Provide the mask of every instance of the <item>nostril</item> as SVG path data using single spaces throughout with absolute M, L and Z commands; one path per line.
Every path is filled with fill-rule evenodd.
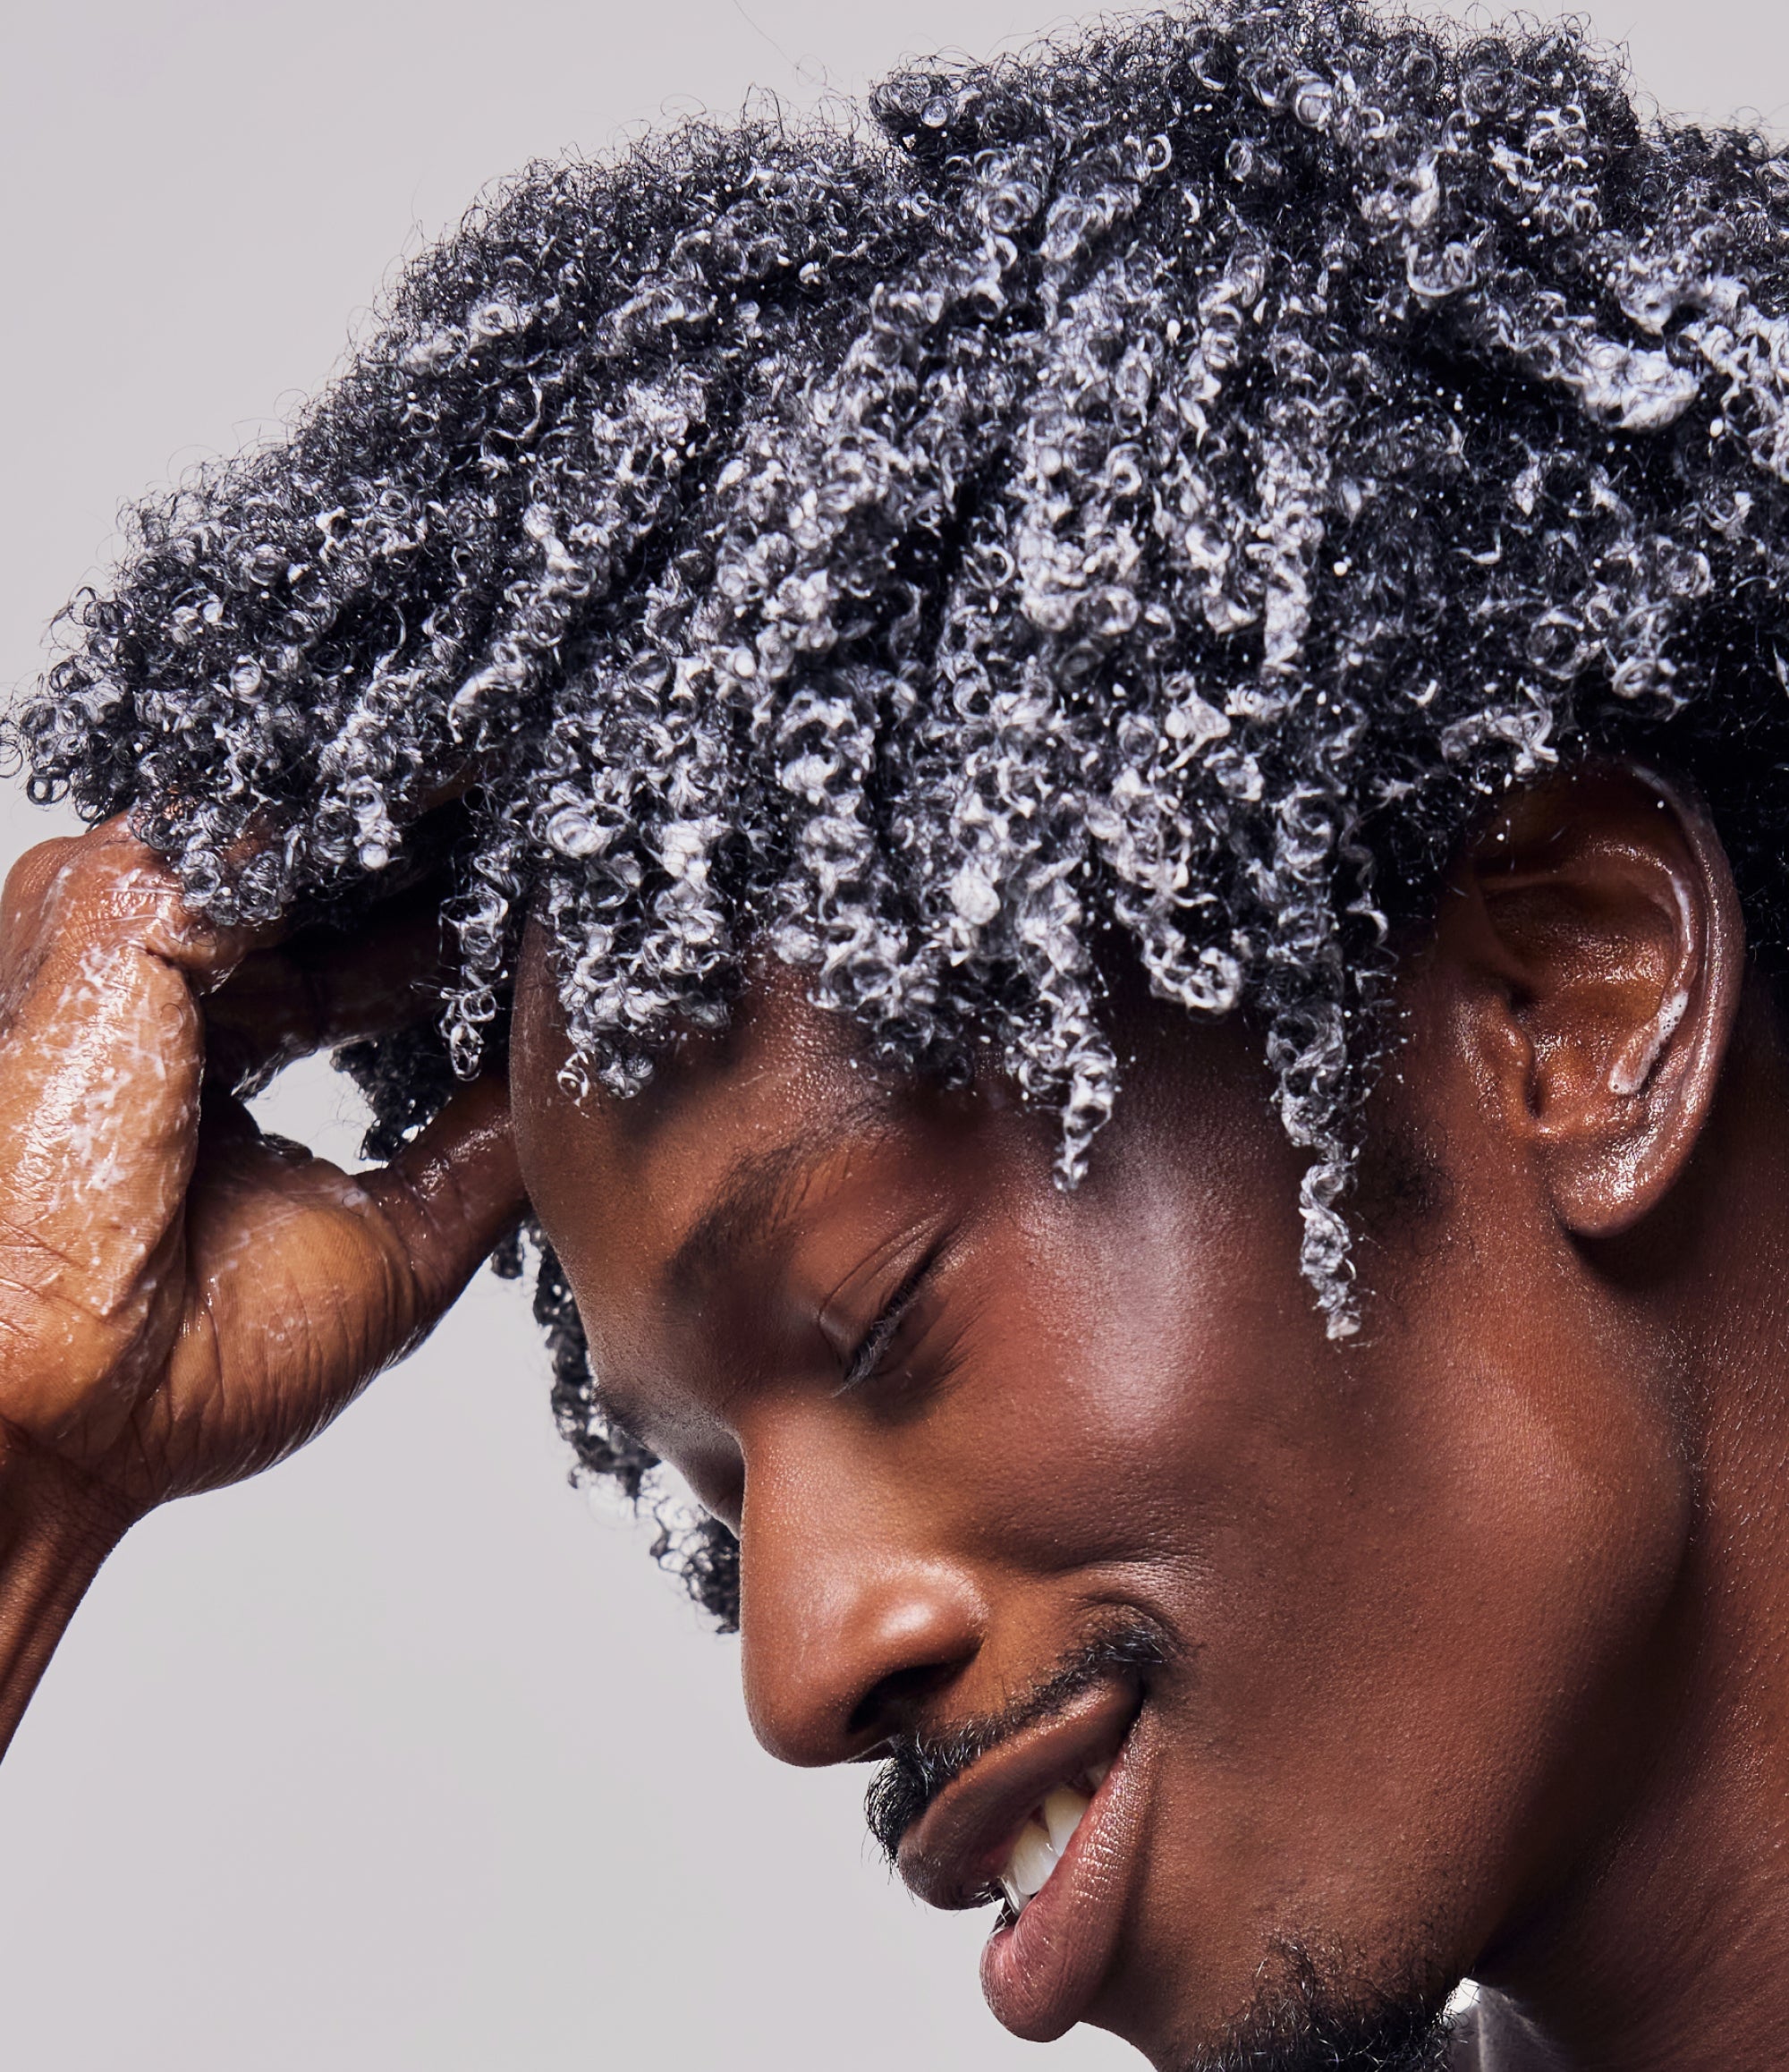
M 854 1708 L 846 1723 L 847 1732 L 853 1739 L 868 1734 L 885 1734 L 894 1728 L 906 1727 L 931 1696 L 953 1681 L 961 1665 L 939 1662 L 904 1668 L 886 1674 L 877 1682 Z

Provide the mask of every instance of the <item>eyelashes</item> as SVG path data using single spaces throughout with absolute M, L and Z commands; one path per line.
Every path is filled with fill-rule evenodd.
M 943 1249 L 941 1242 L 931 1246 L 898 1285 L 859 1340 L 846 1363 L 844 1376 L 835 1394 L 844 1396 L 874 1378 L 912 1304 L 928 1279 Z

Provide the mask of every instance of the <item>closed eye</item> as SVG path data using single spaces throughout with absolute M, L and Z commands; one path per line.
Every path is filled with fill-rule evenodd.
M 937 1261 L 943 1244 L 935 1244 L 905 1276 L 859 1341 L 847 1362 L 844 1377 L 835 1394 L 843 1396 L 874 1377 L 906 1313 Z

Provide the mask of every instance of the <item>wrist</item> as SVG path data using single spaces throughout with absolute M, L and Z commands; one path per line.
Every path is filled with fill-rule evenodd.
M 72 1616 L 102 1565 L 134 1519 L 123 1499 L 25 1441 L 15 1441 L 0 1436 L 0 1752 L 4 1752 Z

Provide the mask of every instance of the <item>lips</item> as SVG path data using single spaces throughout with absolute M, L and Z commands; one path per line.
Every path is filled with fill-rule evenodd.
M 937 1906 L 958 1908 L 986 1903 L 1006 1883 L 1010 1905 L 983 1952 L 983 1992 L 1002 2025 L 1027 2040 L 1053 2041 L 1078 2021 L 1109 1969 L 1116 1950 L 1135 1860 L 1142 1793 L 1135 1732 L 1140 1699 L 1129 1684 L 1106 1684 L 1071 1701 L 1047 1719 L 1004 1740 L 942 1792 L 902 1842 L 898 1856 L 902 1876 L 917 1895 Z M 1086 1794 L 1095 1785 L 1077 1821 L 1073 1797 Z

